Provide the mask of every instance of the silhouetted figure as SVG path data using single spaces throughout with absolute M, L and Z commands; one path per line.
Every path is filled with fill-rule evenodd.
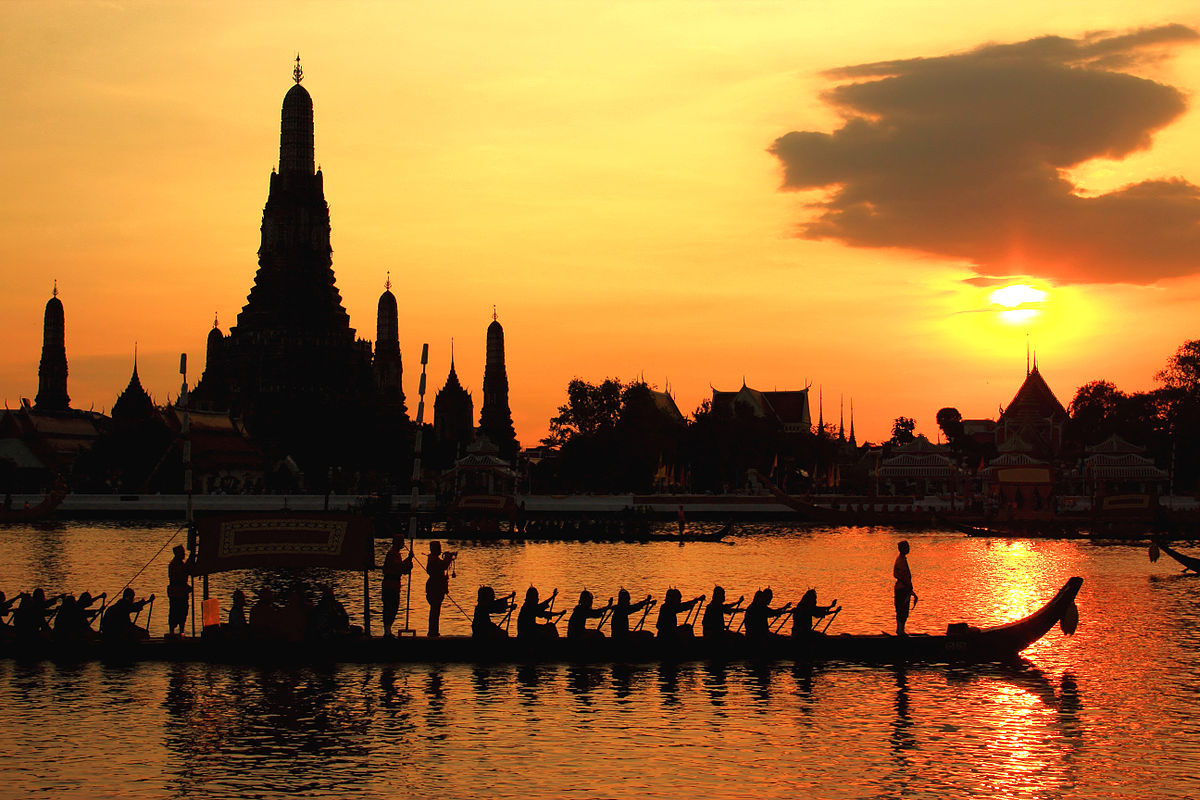
M 426 585 L 426 597 L 430 607 L 428 636 L 435 637 L 440 636 L 440 611 L 444 598 L 448 594 L 449 570 L 452 563 L 457 554 L 453 552 L 442 553 L 441 543 L 437 541 L 430 541 L 426 570 L 428 574 Z
M 688 601 L 684 602 L 680 591 L 675 588 L 669 588 L 659 612 L 656 624 L 657 638 L 664 639 L 690 638 L 694 636 L 694 631 L 692 625 L 679 623 L 677 617 L 678 613 L 685 612 L 690 612 L 695 605 L 705 599 L 704 594 Z
M 494 615 L 506 614 L 511 612 L 515 607 L 515 591 L 502 598 L 496 598 L 494 590 L 491 586 L 481 586 L 477 593 L 477 604 L 474 610 L 472 621 L 472 637 L 478 639 L 500 639 L 507 638 L 508 634 L 506 630 L 490 618 Z
M 404 536 L 393 536 L 392 545 L 385 556 L 382 569 L 383 575 L 381 590 L 382 602 L 382 616 L 384 628 L 384 637 L 392 637 L 391 629 L 398 612 L 401 590 L 404 576 L 410 575 L 413 565 L 413 554 L 410 548 L 406 556 L 404 549 Z
M 818 605 L 816 589 L 808 589 L 797 604 L 792 612 L 792 637 L 798 639 L 820 634 L 814 629 L 817 620 L 833 613 L 837 610 L 837 600 L 835 599 L 827 606 Z
M 744 596 L 740 597 L 735 603 L 729 604 L 725 603 L 726 595 L 724 588 L 718 585 L 714 587 L 711 600 L 704 610 L 702 621 L 702 632 L 705 639 L 720 639 L 729 636 L 727 617 L 731 617 L 740 611 L 740 606 L 744 600 Z
M 195 554 L 185 560 L 185 549 L 183 545 L 176 545 L 173 549 L 173 557 L 168 566 L 168 581 L 167 594 L 169 603 L 168 608 L 168 637 L 173 636 L 177 626 L 179 636 L 183 635 L 189 608 L 189 602 L 192 588 L 189 582 L 195 563 Z
M 568 619 L 567 638 L 576 640 L 601 639 L 605 638 L 603 633 L 598 629 L 591 629 L 587 627 L 587 619 L 603 618 L 606 613 L 613 608 L 612 598 L 603 608 L 593 609 L 593 594 L 587 590 L 582 590 L 578 603 L 571 613 Z
M 677 516 L 678 535 L 681 537 L 684 535 L 686 526 L 686 516 L 684 510 L 683 505 L 678 505 Z
M 55 610 L 55 606 L 62 596 L 57 596 L 48 600 L 43 589 L 39 587 L 34 590 L 32 594 L 22 594 L 20 602 L 13 614 L 13 627 L 18 638 L 24 640 L 48 637 L 50 630 L 48 619 Z
M 331 587 L 323 586 L 319 600 L 310 613 L 307 634 L 310 639 L 325 641 L 344 638 L 352 634 L 356 631 L 350 624 L 349 616 L 344 606 L 336 597 Z
M 24 593 L 20 593 L 12 598 L 6 598 L 4 592 L 0 590 L 0 632 L 6 639 L 12 635 L 12 629 L 10 617 L 17 602 L 24 597 Z
M 273 591 L 268 587 L 264 587 L 259 590 L 257 602 L 251 607 L 249 615 L 249 629 L 254 636 L 268 640 L 276 639 L 281 636 L 279 615 L 281 611 L 275 606 Z
M 545 601 L 540 601 L 538 590 L 531 586 L 526 593 L 524 601 L 518 613 L 517 624 L 517 638 L 525 640 L 554 639 L 560 637 L 554 621 L 562 614 L 557 615 L 549 610 L 557 594 L 556 588 L 550 598 Z M 545 623 L 538 622 L 539 619 L 546 619 Z
M 641 630 L 639 624 L 636 630 L 631 630 L 629 623 L 630 615 L 639 611 L 643 611 L 643 621 L 649 609 L 655 602 L 649 594 L 643 600 L 632 604 L 629 592 L 623 588 L 618 591 L 617 600 L 613 607 L 610 622 L 611 638 L 615 641 L 644 641 L 653 639 L 653 634 L 649 631 Z
M 128 587 L 123 590 L 121 598 L 111 604 L 102 616 L 100 631 L 102 640 L 116 642 L 132 642 L 147 639 L 149 635 L 147 629 L 136 625 L 132 616 L 156 598 L 152 593 L 148 599 L 136 600 L 133 589 Z
M 288 593 L 285 599 L 284 606 L 277 613 L 278 630 L 286 641 L 295 643 L 304 640 L 307 634 L 308 620 L 312 607 L 300 586 L 296 584 Z
M 759 642 L 766 641 L 773 635 L 770 629 L 771 621 L 786 613 L 791 608 L 790 604 L 786 604 L 777 608 L 772 608 L 770 604 L 773 598 L 773 590 L 768 587 L 757 592 L 745 611 L 744 623 L 747 639 Z
M 911 608 L 915 608 L 918 598 L 913 588 L 911 571 L 907 559 L 910 548 L 907 541 L 899 541 L 898 546 L 899 553 L 894 564 L 893 573 L 895 579 L 894 594 L 894 600 L 897 624 L 896 632 L 898 636 L 906 635 L 905 626 Z
M 94 641 L 99 635 L 92 627 L 92 623 L 100 613 L 100 609 L 90 609 L 96 599 L 89 592 L 85 592 L 77 599 L 69 595 L 64 596 L 62 604 L 55 618 L 53 628 L 55 641 L 68 643 Z
M 234 635 L 243 636 L 248 632 L 248 622 L 246 614 L 246 598 L 244 592 L 240 589 L 235 589 L 232 596 L 232 604 L 227 616 L 226 632 Z

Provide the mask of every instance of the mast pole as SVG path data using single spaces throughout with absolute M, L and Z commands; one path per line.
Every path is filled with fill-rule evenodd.
M 418 529 L 417 513 L 420 491 L 422 443 L 426 385 L 426 368 L 428 361 L 428 342 L 422 345 L 421 362 L 422 370 L 419 385 L 419 400 L 416 418 L 416 428 L 414 440 L 414 452 L 409 524 L 409 537 L 410 555 L 413 551 L 413 545 Z M 404 629 L 399 633 L 415 635 L 415 631 L 410 626 L 411 590 L 412 571 L 410 570 L 408 578 Z

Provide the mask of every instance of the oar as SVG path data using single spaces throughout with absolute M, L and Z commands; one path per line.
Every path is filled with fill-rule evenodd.
M 700 610 L 703 606 L 705 602 L 704 597 L 701 597 L 697 603 L 691 608 L 685 616 L 684 625 L 691 625 L 695 623 L 692 617 L 693 610 L 695 613 L 695 619 L 699 621 L 700 615 Z
M 728 619 L 725 624 L 725 630 L 728 631 L 733 619 L 736 615 L 744 613 L 744 609 L 738 608 L 734 608 Z M 741 628 L 741 623 L 739 623 L 738 632 Z
M 842 606 L 838 606 L 827 618 L 823 627 L 821 628 L 820 632 L 825 633 L 832 622 L 840 612 Z M 815 631 L 815 624 L 814 629 Z
M 779 614 L 776 621 L 773 621 L 769 629 L 774 633 L 778 633 L 781 632 L 782 628 L 786 623 L 787 619 L 791 616 L 787 611 L 787 607 L 785 605 L 785 610 Z
M 657 599 L 651 599 L 644 608 L 643 614 L 634 630 L 638 631 L 642 630 L 645 621 L 651 608 L 657 604 Z
M 152 595 L 150 599 L 147 619 L 147 623 L 146 630 L 149 635 L 150 625 L 154 604 L 154 596 Z

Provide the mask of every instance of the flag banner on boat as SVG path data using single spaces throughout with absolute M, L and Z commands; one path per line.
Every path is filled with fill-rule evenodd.
M 229 570 L 263 567 L 321 567 L 333 569 L 360 570 L 374 568 L 373 522 L 370 518 L 352 514 L 268 512 L 205 516 L 198 520 L 199 536 L 198 573 L 207 574 Z

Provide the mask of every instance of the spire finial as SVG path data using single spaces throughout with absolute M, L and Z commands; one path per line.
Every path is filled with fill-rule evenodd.
M 214 317 L 213 328 L 215 329 L 219 327 L 219 321 L 218 312 L 214 311 Z
M 385 283 L 385 291 L 390 291 L 390 285 L 391 287 L 390 278 L 390 269 L 387 273 L 387 277 Z
M 134 352 L 134 364 L 133 364 L 135 375 L 137 371 L 138 345 L 137 342 L 135 339 Z
M 455 338 L 451 337 L 451 367 L 453 370 L 454 362 L 454 339 Z
M 299 53 L 298 52 L 295 61 L 295 66 L 293 72 L 293 77 L 296 84 L 300 84 L 303 78 L 303 71 L 301 66 Z
M 58 280 L 54 279 L 52 294 L 53 297 L 56 298 L 58 293 L 57 286 L 57 281 Z
M 498 321 L 497 316 L 496 306 L 497 305 L 493 304 L 493 321 Z

